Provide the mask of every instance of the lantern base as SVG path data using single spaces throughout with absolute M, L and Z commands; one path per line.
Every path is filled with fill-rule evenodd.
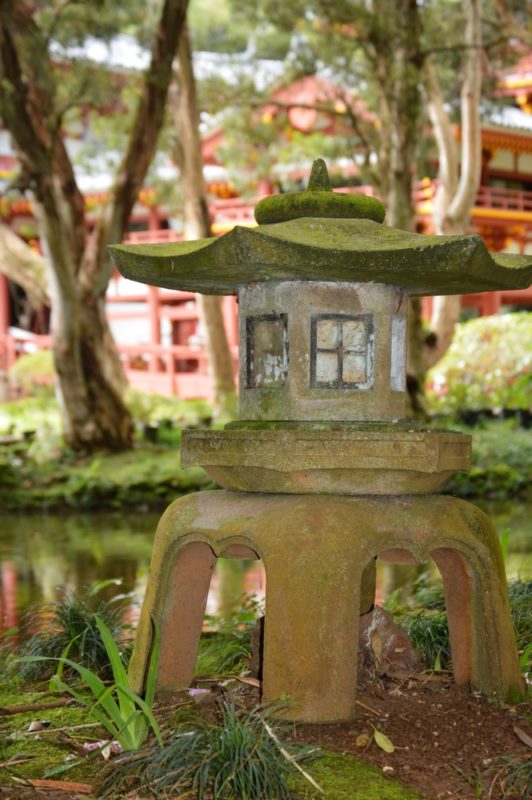
M 181 453 L 183 466 L 201 465 L 218 484 L 227 489 L 248 492 L 291 494 L 381 495 L 424 494 L 436 491 L 455 471 L 470 469 L 471 437 L 462 433 L 396 428 L 392 425 L 381 425 L 377 431 L 369 426 L 317 430 L 315 423 L 294 428 L 254 430 L 233 428 L 220 431 L 187 431 L 183 433 Z

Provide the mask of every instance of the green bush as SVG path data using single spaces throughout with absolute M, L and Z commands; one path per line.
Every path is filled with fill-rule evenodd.
M 443 358 L 429 373 L 427 379 L 427 395 L 432 411 L 456 415 L 464 411 L 487 410 L 499 413 L 504 409 L 530 409 L 532 405 L 532 313 L 514 313 L 478 318 L 458 325 L 451 346 Z
M 55 372 L 53 360 L 53 354 L 51 350 L 42 349 L 34 353 L 21 356 L 14 364 L 9 371 L 10 379 L 23 389 L 26 393 L 34 395 L 39 394 L 41 395 L 52 396 L 54 392 Z
M 532 431 L 518 427 L 513 420 L 483 421 L 482 426 L 472 429 L 458 424 L 451 427 L 473 434 L 472 451 L 472 469 L 466 473 L 456 473 L 447 483 L 444 490 L 460 497 L 477 497 L 504 498 L 527 493 L 531 485 L 532 471 Z

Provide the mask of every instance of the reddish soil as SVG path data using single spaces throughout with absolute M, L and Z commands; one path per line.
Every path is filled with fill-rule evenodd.
M 457 686 L 445 678 L 425 681 L 421 680 L 380 678 L 359 687 L 357 719 L 350 724 L 301 725 L 296 728 L 295 739 L 316 743 L 333 750 L 359 756 L 411 787 L 424 797 L 451 800 L 499 800 L 503 798 L 522 800 L 532 796 L 532 768 L 530 764 L 531 749 L 520 739 L 516 729 L 527 737 L 532 735 L 529 723 L 531 707 L 522 705 L 517 708 L 498 707 L 467 688 Z M 508 757 L 513 765 L 529 763 L 528 788 L 524 781 L 512 788 L 511 771 L 508 767 Z M 378 747 L 373 738 L 374 727 L 386 735 L 396 747 L 394 753 L 387 753 Z M 357 736 L 365 733 L 369 735 L 369 743 L 361 748 L 356 745 Z
M 456 686 L 446 674 L 436 675 L 418 673 L 403 678 L 373 675 L 359 686 L 357 698 L 358 717 L 351 723 L 339 724 L 290 726 L 290 736 L 297 740 L 320 745 L 327 749 L 360 757 L 417 791 L 424 798 L 447 800 L 526 800 L 532 797 L 531 736 L 532 706 L 523 704 L 517 707 L 498 707 L 467 688 Z M 82 800 L 88 795 L 39 787 L 0 786 L 0 800 Z M 242 683 L 236 694 L 244 706 L 253 707 L 259 703 L 259 689 Z M 386 735 L 395 747 L 394 753 L 387 753 L 378 747 L 373 737 L 375 729 Z M 522 776 L 519 786 L 511 783 L 515 767 L 521 765 L 523 774 L 528 763 L 528 784 Z M 206 713 L 217 715 L 213 696 L 205 707 Z M 366 733 L 366 744 L 357 747 L 357 739 Z M 213 695 L 224 693 L 220 686 L 212 685 Z

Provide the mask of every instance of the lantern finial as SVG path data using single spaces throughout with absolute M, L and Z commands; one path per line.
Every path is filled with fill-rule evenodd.
M 326 163 L 323 158 L 319 158 L 314 160 L 308 182 L 307 191 L 313 192 L 318 191 L 332 191 L 331 185 Z

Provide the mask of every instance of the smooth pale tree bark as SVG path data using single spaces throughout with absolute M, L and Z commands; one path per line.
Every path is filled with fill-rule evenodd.
M 0 272 L 23 288 L 32 307 L 37 309 L 50 303 L 47 282 L 45 261 L 42 256 L 30 247 L 6 225 L 0 225 Z
M 183 187 L 184 203 L 185 234 L 188 239 L 208 238 L 212 234 L 204 183 L 198 107 L 190 41 L 186 25 L 179 42 L 179 89 L 176 119 L 179 138 L 178 149 L 178 159 Z M 220 419 L 234 416 L 236 409 L 236 391 L 233 362 L 225 330 L 222 309 L 222 298 L 214 295 L 198 295 L 197 299 L 205 332 L 209 363 L 214 382 L 215 392 L 214 401 L 216 417 Z
M 482 76 L 482 59 L 481 0 L 465 0 L 464 5 L 466 21 L 464 44 L 463 80 L 461 94 L 461 137 L 459 154 L 445 107 L 436 69 L 432 58 L 428 58 L 425 65 L 425 83 L 429 113 L 439 153 L 438 189 L 434 201 L 434 221 L 436 233 L 445 234 L 467 234 L 471 213 L 480 184 L 481 168 L 481 128 L 479 116 Z M 460 312 L 460 296 L 450 295 L 434 298 L 431 326 L 434 335 L 429 339 L 430 346 L 426 345 L 423 354 L 424 365 L 427 370 L 442 357 L 449 347 Z
M 173 60 L 186 14 L 188 0 L 164 0 L 153 42 L 150 65 L 145 76 L 128 144 L 104 213 L 92 234 L 87 234 L 84 199 L 77 185 L 74 171 L 61 134 L 61 119 L 56 107 L 56 85 L 46 39 L 34 20 L 33 4 L 24 0 L 0 0 L 0 104 L 3 118 L 16 146 L 22 170 L 33 193 L 34 205 L 46 262 L 52 313 L 51 330 L 66 443 L 75 450 L 121 449 L 132 445 L 133 423 L 123 401 L 124 376 L 105 316 L 105 294 L 112 268 L 106 254 L 106 245 L 122 239 L 132 209 L 146 176 L 162 125 Z

